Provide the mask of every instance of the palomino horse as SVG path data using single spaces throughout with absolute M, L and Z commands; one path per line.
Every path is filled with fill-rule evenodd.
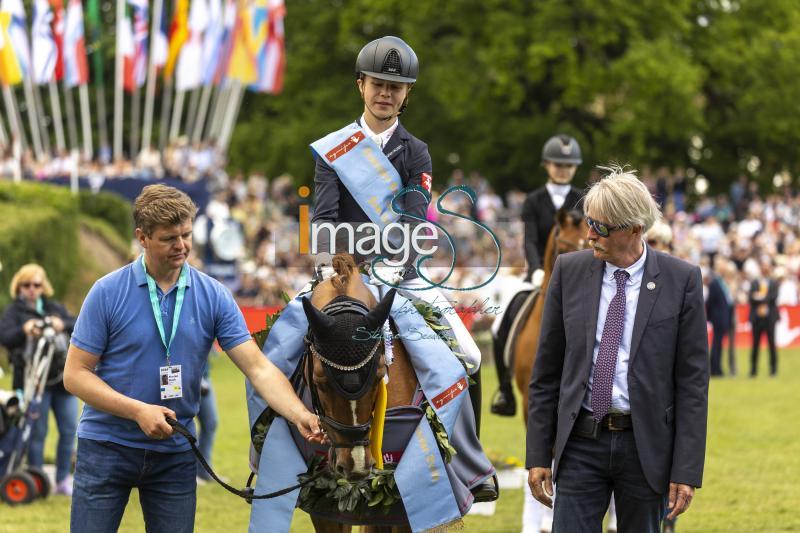
M 346 254 L 339 254 L 333 258 L 333 268 L 337 275 L 316 285 L 309 302 L 304 301 L 304 309 L 309 321 L 310 338 L 304 367 L 305 379 L 324 428 L 331 442 L 329 453 L 329 465 L 350 479 L 365 478 L 375 463 L 369 447 L 370 427 L 379 384 L 387 371 L 382 336 L 361 334 L 380 332 L 389 314 L 394 296 L 394 290 L 388 292 L 379 303 L 362 281 L 352 257 Z M 414 369 L 401 343 L 395 340 L 392 347 L 391 379 L 387 386 L 387 408 L 410 405 L 418 383 Z M 313 514 L 312 519 L 317 532 L 332 533 L 351 532 L 351 525 L 337 523 Z M 408 526 L 393 527 L 362 526 L 362 532 L 402 532 L 411 531 Z
M 559 210 L 557 214 L 557 223 L 549 235 L 543 262 L 544 276 L 540 292 L 535 301 L 534 305 L 517 334 L 514 349 L 514 373 L 516 385 L 522 396 L 522 412 L 524 420 L 527 426 L 529 384 L 538 346 L 541 321 L 549 282 L 556 259 L 559 254 L 580 250 L 588 247 L 587 235 L 588 227 L 581 213 L 577 211 L 568 211 Z

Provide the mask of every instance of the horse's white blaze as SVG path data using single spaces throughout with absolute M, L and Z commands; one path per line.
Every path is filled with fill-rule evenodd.
M 354 464 L 353 470 L 360 473 L 366 471 L 366 463 L 365 450 L 364 446 L 356 446 L 352 449 L 351 454 Z M 357 402 L 351 399 L 350 403 L 353 416 L 353 425 L 358 425 L 356 412 L 357 406 Z

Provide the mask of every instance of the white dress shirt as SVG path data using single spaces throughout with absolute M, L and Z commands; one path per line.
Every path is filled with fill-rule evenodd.
M 547 182 L 546 188 L 554 205 L 557 210 L 561 208 L 565 202 L 566 197 L 569 193 L 571 188 L 571 184 L 561 185 Z
M 647 249 L 646 244 L 640 258 L 628 268 L 622 269 L 627 271 L 629 275 L 625 288 L 626 303 L 625 308 L 625 323 L 618 353 L 612 389 L 612 396 L 610 412 L 617 413 L 630 413 L 627 375 L 630 356 L 631 342 L 634 323 L 644 271 Z M 589 374 L 589 386 L 582 405 L 584 409 L 591 411 L 591 394 L 594 368 L 598 355 L 607 313 L 611 301 L 617 291 L 616 281 L 613 273 L 621 268 L 606 262 L 604 270 L 592 362 Z
M 383 132 L 379 134 L 374 133 L 368 126 L 363 114 L 362 113 L 361 122 L 361 126 L 366 135 L 372 139 L 379 147 L 380 149 L 384 148 L 399 125 L 399 119 L 394 122 L 395 123 Z

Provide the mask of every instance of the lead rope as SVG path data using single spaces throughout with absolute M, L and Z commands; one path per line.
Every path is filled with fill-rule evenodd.
M 167 417 L 166 421 L 175 431 L 183 436 L 189 443 L 198 460 L 209 475 L 224 488 L 230 492 L 244 499 L 250 504 L 256 499 L 269 499 L 282 496 L 311 483 L 323 474 L 325 471 L 321 469 L 302 482 L 286 488 L 270 493 L 258 495 L 254 495 L 254 488 L 250 486 L 254 476 L 253 472 L 249 476 L 246 487 L 242 490 L 234 488 L 220 479 L 209 465 L 196 445 L 197 440 L 187 428 L 174 419 Z

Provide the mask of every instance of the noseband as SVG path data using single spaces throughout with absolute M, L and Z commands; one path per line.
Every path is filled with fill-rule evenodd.
M 339 373 L 355 372 L 372 363 L 383 340 L 379 338 L 366 357 L 354 365 L 342 365 L 332 361 L 321 354 L 314 345 L 312 333 L 310 327 L 308 333 L 304 339 L 306 346 L 305 358 L 306 362 L 306 374 L 305 378 L 309 388 L 313 408 L 323 424 L 329 427 L 339 434 L 343 435 L 350 442 L 344 443 L 335 441 L 332 435 L 328 435 L 332 448 L 340 448 L 351 449 L 358 446 L 368 447 L 370 443 L 369 433 L 371 429 L 372 414 L 366 423 L 353 425 L 344 424 L 325 414 L 313 376 L 314 358 L 318 359 L 323 364 L 328 375 L 332 376 L 335 371 Z M 361 302 L 346 300 L 325 306 L 322 311 L 331 316 L 344 313 L 352 313 L 366 316 L 368 310 Z M 337 393 L 354 400 L 361 398 L 370 390 L 375 377 L 374 373 L 355 395 L 344 390 L 336 379 L 329 379 Z

